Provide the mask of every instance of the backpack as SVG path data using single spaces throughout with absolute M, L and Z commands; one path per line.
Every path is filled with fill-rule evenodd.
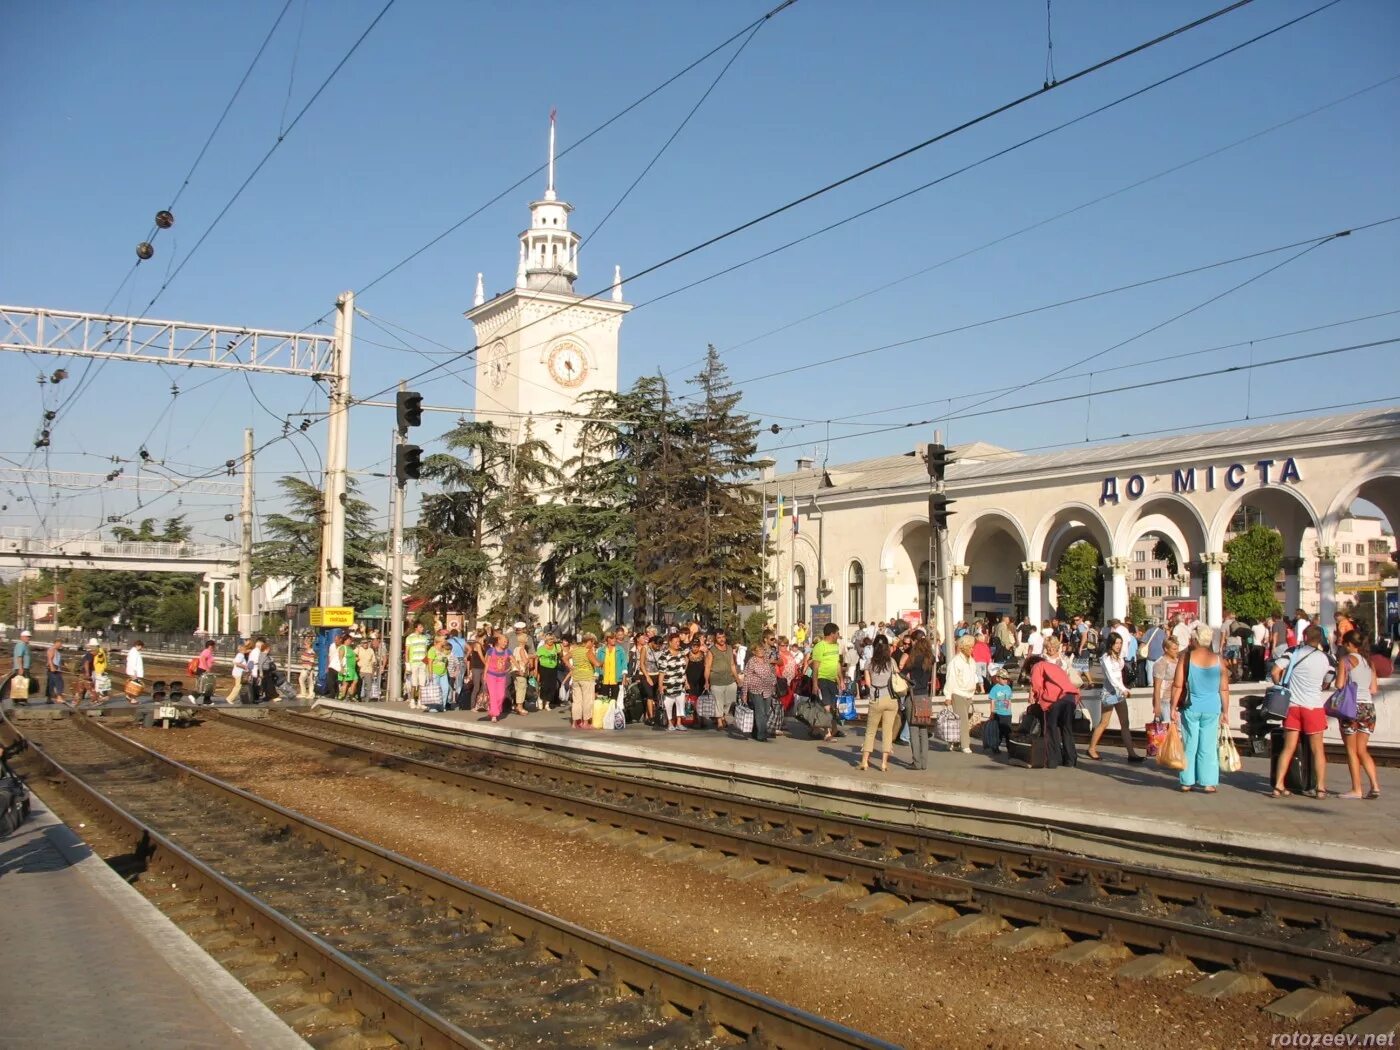
M 186 669 L 186 675 L 193 678 L 197 676 L 199 672 L 199 656 L 191 658 L 187 664 Z

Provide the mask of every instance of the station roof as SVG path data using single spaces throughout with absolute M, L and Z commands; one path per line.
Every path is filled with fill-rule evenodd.
M 957 458 L 946 473 L 949 484 L 1029 473 L 1102 469 L 1119 475 L 1135 463 L 1175 456 L 1217 455 L 1232 448 L 1272 445 L 1284 453 L 1290 443 L 1309 437 L 1362 436 L 1377 430 L 1400 430 L 1400 407 L 1385 408 L 1129 441 L 1109 442 L 1058 450 L 1008 450 L 982 441 L 953 446 Z M 785 495 L 807 496 L 816 492 L 852 491 L 927 486 L 928 476 L 921 455 L 924 446 L 920 444 L 915 455 L 903 454 L 776 474 L 774 482 Z

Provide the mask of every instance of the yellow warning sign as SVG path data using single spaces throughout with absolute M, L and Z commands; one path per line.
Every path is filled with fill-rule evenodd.
M 355 619 L 355 609 L 351 607 L 312 607 L 309 611 L 310 625 L 314 627 L 349 627 L 354 625 Z

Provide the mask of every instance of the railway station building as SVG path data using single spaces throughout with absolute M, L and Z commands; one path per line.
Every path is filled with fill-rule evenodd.
M 1022 453 L 979 443 L 958 447 L 946 478 L 947 493 L 954 501 L 949 527 L 952 622 L 984 616 L 1023 615 L 1038 623 L 1056 612 L 1055 579 L 1061 558 L 1072 545 L 1087 541 L 1099 551 L 1105 620 L 1128 615 L 1130 589 L 1159 541 L 1171 552 L 1177 571 L 1149 581 L 1167 597 L 1197 598 L 1203 618 L 1218 626 L 1223 612 L 1222 579 L 1232 522 L 1261 521 L 1281 534 L 1284 552 L 1281 604 L 1290 613 L 1314 594 L 1319 607 L 1303 607 L 1330 626 L 1336 607 L 1342 544 L 1351 545 L 1353 506 L 1359 499 L 1374 506 L 1392 527 L 1400 522 L 1400 409 L 1386 408 L 1163 438 L 1104 444 L 1064 451 Z M 798 620 L 811 622 L 813 605 L 831 605 L 830 618 L 839 625 L 902 616 L 927 622 L 939 579 L 928 520 L 930 480 L 919 455 L 901 454 L 834 466 L 799 460 L 794 471 L 767 470 L 761 487 L 771 514 L 779 497 L 798 514 L 798 529 L 778 528 L 767 565 L 768 579 L 777 582 L 777 626 L 787 633 Z

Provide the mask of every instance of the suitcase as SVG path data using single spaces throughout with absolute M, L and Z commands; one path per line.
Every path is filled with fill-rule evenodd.
M 1019 733 L 1015 733 L 1005 740 L 1009 759 L 1032 769 L 1042 769 L 1047 767 L 1048 739 L 1042 734 L 1027 736 Z
M 1314 790 L 1316 786 L 1316 777 L 1308 739 L 1300 734 L 1297 746 L 1284 778 L 1284 786 L 1289 792 L 1298 793 Z M 1270 733 L 1270 781 L 1272 785 L 1278 783 L 1278 763 L 1284 740 L 1284 729 L 1276 728 Z
M 999 719 L 994 716 L 987 719 L 981 727 L 981 741 L 983 749 L 988 752 L 995 752 L 1001 746 L 1001 728 Z

